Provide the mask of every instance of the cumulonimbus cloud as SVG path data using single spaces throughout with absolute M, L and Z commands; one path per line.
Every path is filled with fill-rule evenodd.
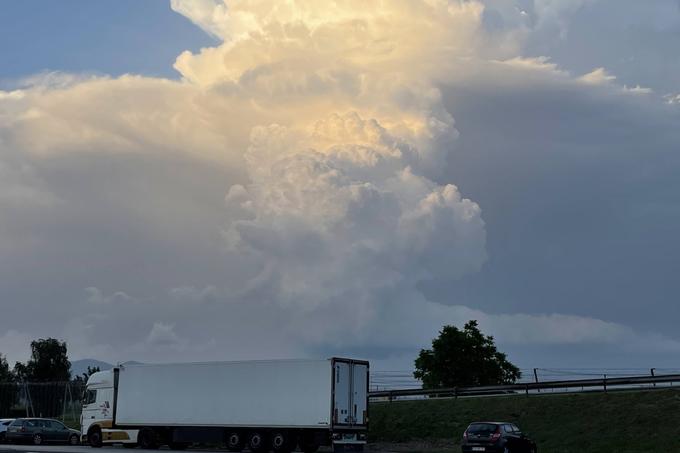
M 107 169 L 113 156 L 152 162 L 199 161 L 225 169 L 224 223 L 211 226 L 220 233 L 213 247 L 224 251 L 219 257 L 239 277 L 225 276 L 229 283 L 176 281 L 126 310 L 112 311 L 109 294 L 138 294 L 128 288 L 110 288 L 104 293 L 91 280 L 83 283 L 92 302 L 87 308 L 102 314 L 96 341 L 116 341 L 121 350 L 139 354 L 162 343 L 164 350 L 179 344 L 183 351 L 205 351 L 190 344 L 214 345 L 213 357 L 227 348 L 234 354 L 291 355 L 312 350 L 390 348 L 400 350 L 422 347 L 442 323 L 460 323 L 474 316 L 506 340 L 522 343 L 521 325 L 566 326 L 562 331 L 535 328 L 531 341 L 543 341 L 553 333 L 557 342 L 567 342 L 592 326 L 605 328 L 606 335 L 588 337 L 587 341 L 604 341 L 624 335 L 619 327 L 588 318 L 544 316 L 491 316 L 465 306 L 464 299 L 451 308 L 425 300 L 418 283 L 433 278 L 453 280 L 480 270 L 487 258 L 483 209 L 441 172 L 460 137 L 454 119 L 444 105 L 438 84 L 462 76 L 474 78 L 487 64 L 510 66 L 545 83 L 552 77 L 570 78 L 546 60 L 516 57 L 524 27 L 488 30 L 482 3 L 438 0 L 400 0 L 372 3 L 350 0 L 320 4 L 314 0 L 279 2 L 271 0 L 196 1 L 172 0 L 172 8 L 224 42 L 194 54 L 184 51 L 174 64 L 183 79 L 179 81 L 129 75 L 114 79 L 99 77 L 34 79 L 29 86 L 0 94 L 0 168 L 23 168 L 0 182 L 0 189 L 12 187 L 13 199 L 30 198 L 34 207 L 0 202 L 19 217 L 34 219 L 55 205 L 93 223 L 96 233 L 110 234 L 110 218 L 97 222 L 93 207 L 76 201 L 85 196 L 39 178 L 40 168 L 78 159 Z M 122 215 L 119 224 L 132 237 L 163 238 L 195 203 L 190 193 L 181 202 L 163 194 L 144 205 L 144 197 L 116 200 L 105 194 L 96 199 Z M 175 259 L 181 261 L 203 239 L 187 233 Z M 127 339 L 114 338 L 118 324 L 135 331 Z M 0 246 L 15 242 L 21 230 L 15 227 Z M 88 180 L 83 192 L 98 192 L 98 181 Z M 175 186 L 172 173 L 163 180 L 169 189 Z M 246 337 L 250 347 L 233 346 Z M 127 181 L 121 180 L 121 192 L 128 190 Z M 187 318 L 198 320 L 199 330 Z M 78 335 L 80 346 L 88 340 Z

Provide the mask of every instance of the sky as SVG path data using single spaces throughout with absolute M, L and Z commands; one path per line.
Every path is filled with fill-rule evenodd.
M 475 319 L 519 367 L 678 367 L 680 338 L 677 333 L 680 257 L 680 3 L 676 0 L 396 0 L 382 2 L 297 0 L 197 0 L 101 1 L 7 2 L 0 5 L 0 302 L 0 350 L 11 362 L 27 359 L 30 340 L 50 336 L 66 340 L 72 359 L 152 362 L 343 356 L 369 358 L 377 370 L 407 370 L 443 325 Z

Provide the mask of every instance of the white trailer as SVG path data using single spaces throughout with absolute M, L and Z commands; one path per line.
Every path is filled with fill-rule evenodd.
M 333 445 L 335 451 L 362 451 L 365 443 L 368 420 L 368 362 L 349 359 L 334 358 L 326 360 L 286 360 L 119 366 L 108 372 L 95 373 L 88 382 L 86 402 L 93 401 L 83 407 L 83 430 L 90 445 L 97 447 L 107 440 L 107 433 L 135 432 L 139 445 L 147 449 L 166 444 L 179 450 L 194 442 L 223 443 L 232 451 L 241 451 L 246 448 L 255 453 L 270 451 L 287 453 L 299 446 L 301 451 L 312 453 L 322 445 Z M 101 382 L 111 382 L 110 388 L 103 388 Z

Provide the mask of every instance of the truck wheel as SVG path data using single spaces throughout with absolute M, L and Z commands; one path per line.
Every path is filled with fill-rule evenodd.
M 274 452 L 279 453 L 290 453 L 294 449 L 295 445 L 291 441 L 291 437 L 288 432 L 282 431 L 274 432 L 271 438 L 271 448 Z
M 87 437 L 88 442 L 90 446 L 94 448 L 98 448 L 102 447 L 102 436 L 101 429 L 97 428 L 93 428 L 88 432 Z
M 152 429 L 144 428 L 138 432 L 138 443 L 141 448 L 146 449 L 158 449 L 159 446 L 156 433 Z
M 268 446 L 264 434 L 256 431 L 251 433 L 248 438 L 248 447 L 252 453 L 256 453 L 267 452 Z
M 237 431 L 228 432 L 226 438 L 226 445 L 228 450 L 232 452 L 240 452 L 245 448 L 245 443 L 241 433 Z
M 38 433 L 34 434 L 34 435 L 32 440 L 34 445 L 41 445 L 43 442 L 43 438 L 41 434 Z

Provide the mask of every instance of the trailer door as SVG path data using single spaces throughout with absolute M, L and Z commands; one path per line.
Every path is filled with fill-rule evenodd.
M 367 416 L 368 382 L 368 364 L 362 363 L 352 363 L 352 370 L 353 377 L 352 384 L 352 423 L 358 425 L 365 425 Z
M 334 409 L 333 420 L 335 425 L 346 425 L 350 424 L 351 390 L 351 381 L 352 377 L 351 368 L 351 363 L 347 361 L 337 361 L 334 362 Z

